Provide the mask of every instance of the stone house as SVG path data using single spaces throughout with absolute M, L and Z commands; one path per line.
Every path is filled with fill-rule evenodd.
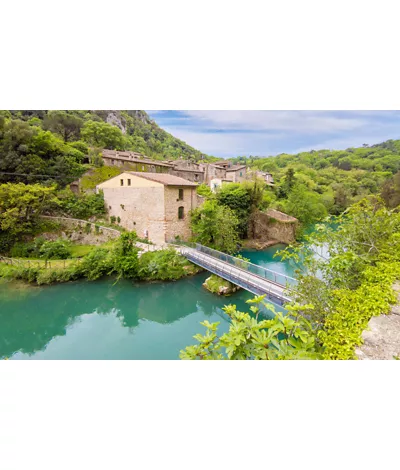
M 222 160 L 214 163 L 216 165 L 225 169 L 227 169 L 232 166 L 232 162 L 228 160 Z
M 204 183 L 210 185 L 212 180 L 215 179 L 225 179 L 226 177 L 226 170 L 224 167 L 214 164 L 201 164 L 201 168 L 204 173 Z
M 238 183 L 246 180 L 246 173 L 247 169 L 246 165 L 234 165 L 226 169 L 226 179 L 232 182 L 234 182 Z
M 198 163 L 193 160 L 186 160 L 182 158 L 177 160 L 163 161 L 153 160 L 136 152 L 126 151 L 119 151 L 102 149 L 102 157 L 105 165 L 112 166 L 117 166 L 124 170 L 137 172 L 160 173 L 173 175 L 198 184 L 204 183 L 212 187 L 211 180 L 218 180 L 232 182 L 241 182 L 249 178 L 253 172 L 249 172 L 246 165 L 240 164 L 233 165 L 230 161 L 224 160 L 214 163 Z M 271 186 L 274 184 L 272 176 L 269 172 L 256 172 L 261 177 Z M 76 187 L 70 189 L 76 190 Z
M 127 151 L 119 151 L 103 149 L 101 153 L 103 161 L 106 166 L 117 166 L 130 171 L 160 173 L 169 173 L 173 166 L 172 164 L 155 160 L 153 160 L 135 152 Z
M 103 190 L 106 209 L 110 217 L 115 217 L 121 226 L 129 230 L 135 230 L 139 237 L 147 238 L 154 243 L 160 244 L 173 241 L 178 237 L 183 240 L 188 240 L 191 236 L 189 212 L 197 207 L 198 201 L 196 190 L 197 184 L 174 175 L 143 172 L 135 172 L 127 171 L 98 185 L 96 191 Z
M 204 182 L 204 172 L 200 164 L 190 160 L 179 159 L 179 160 L 167 162 L 173 165 L 173 168 L 168 172 L 171 174 L 200 184 Z
M 271 173 L 267 172 L 259 171 L 257 172 L 257 176 L 261 177 L 267 184 L 267 185 L 272 186 L 274 185 L 274 181 L 272 176 Z

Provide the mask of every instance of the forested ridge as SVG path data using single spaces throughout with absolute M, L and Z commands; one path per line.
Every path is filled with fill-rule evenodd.
M 389 140 L 385 142 L 370 146 L 366 145 L 356 148 L 349 148 L 345 150 L 313 150 L 296 154 L 282 154 L 272 157 L 238 157 L 230 159 L 233 163 L 243 163 L 255 169 L 271 172 L 276 183 L 274 192 L 271 196 L 271 203 L 276 207 L 306 222 L 311 221 L 312 217 L 308 221 L 308 214 L 312 212 L 320 218 L 328 213 L 338 215 L 351 205 L 371 194 L 381 194 L 389 207 L 396 207 L 400 202 L 400 140 Z
M 82 175 L 91 166 L 101 164 L 100 151 L 104 148 L 115 150 L 128 150 L 138 152 L 154 159 L 175 159 L 180 157 L 198 159 L 210 158 L 163 130 L 143 111 L 88 111 L 82 110 L 62 111 L 31 110 L 27 111 L 0 111 L 0 182 L 21 182 L 28 183 L 52 181 L 56 180 L 63 185 Z

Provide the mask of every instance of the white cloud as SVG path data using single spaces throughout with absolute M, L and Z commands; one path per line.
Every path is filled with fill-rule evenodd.
M 343 149 L 360 146 L 365 143 L 369 145 L 400 137 L 400 111 L 356 111 L 352 112 L 322 111 L 181 111 L 172 113 L 166 112 L 158 112 L 155 119 L 165 130 L 203 152 L 212 155 L 223 157 L 243 155 L 252 155 L 267 156 L 282 153 L 296 153 L 313 149 Z
M 271 131 L 282 130 L 305 133 L 345 131 L 358 129 L 368 124 L 368 120 L 354 114 L 347 117 L 329 114 L 329 112 L 309 111 L 183 111 L 183 113 L 197 121 L 204 126 L 209 126 L 214 128 L 233 129 L 245 129 Z
M 260 133 L 253 134 L 242 132 L 229 133 L 221 132 L 203 132 L 185 128 L 177 127 L 165 127 L 165 130 L 195 148 L 207 154 L 228 157 L 234 157 L 240 155 L 246 155 L 267 154 L 272 151 L 269 141 L 275 141 L 282 138 L 283 134 L 267 135 Z

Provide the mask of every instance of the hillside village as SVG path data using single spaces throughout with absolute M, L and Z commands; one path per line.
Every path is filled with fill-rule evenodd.
M 214 192 L 225 183 L 238 183 L 260 177 L 268 186 L 274 186 L 274 181 L 270 173 L 261 171 L 251 171 L 247 165 L 235 165 L 227 160 L 211 163 L 200 163 L 182 158 L 177 160 L 161 161 L 153 160 L 137 152 L 119 151 L 103 149 L 101 155 L 105 166 L 114 166 L 121 169 L 122 173 L 96 186 L 96 192 L 102 191 L 104 195 L 105 207 L 110 218 L 120 220 L 119 224 L 126 229 L 136 231 L 140 236 L 149 240 L 154 243 L 160 243 L 171 242 L 178 239 L 189 241 L 191 234 L 188 213 L 200 205 L 204 199 L 196 193 L 196 187 L 200 184 L 207 184 Z M 71 184 L 72 191 L 79 192 L 79 180 Z
M 321 150 L 265 157 L 239 157 L 223 160 L 202 153 L 162 130 L 142 112 L 42 111 L 5 111 L 0 118 L 0 278 L 5 282 L 19 281 L 39 285 L 75 282 L 79 307 L 84 304 L 86 296 L 96 298 L 107 282 L 112 282 L 107 300 L 119 309 L 125 305 L 134 313 L 142 315 L 143 295 L 150 294 L 146 301 L 150 311 L 162 312 L 167 301 L 159 296 L 172 290 L 165 282 L 182 280 L 179 307 L 171 294 L 171 307 L 180 313 L 185 308 L 181 298 L 186 292 L 189 312 L 198 311 L 198 302 L 211 301 L 209 313 L 216 302 L 207 296 L 202 299 L 203 286 L 213 294 L 242 296 L 237 286 L 258 296 L 267 293 L 278 304 L 294 299 L 297 308 L 308 305 L 315 307 L 315 313 L 305 309 L 304 313 L 316 327 L 310 332 L 312 341 L 300 346 L 300 354 L 329 359 L 353 359 L 362 334 L 372 316 L 388 313 L 396 300 L 392 292 L 392 283 L 400 278 L 398 249 L 400 186 L 400 140 L 345 150 Z M 316 260 L 308 247 L 326 244 L 337 253 L 333 260 Z M 292 266 L 299 261 L 313 272 L 305 276 Z M 127 291 L 126 303 L 114 299 L 120 289 Z M 98 283 L 82 296 L 82 286 L 97 279 Z M 190 347 L 181 351 L 181 358 L 192 358 Z M 7 358 L 19 348 L 2 349 Z M 289 298 L 284 291 L 294 282 Z M 377 305 L 376 287 L 383 300 Z M 327 273 L 326 280 L 321 283 L 320 272 Z M 137 298 L 137 308 L 132 307 L 132 298 Z M 31 299 L 23 308 L 30 312 Z M 115 288 L 114 283 L 122 279 L 126 281 Z M 279 243 L 292 246 L 285 251 Z M 196 243 L 182 246 L 179 241 Z M 391 359 L 397 350 L 386 354 Z M 64 304 L 70 305 L 70 293 Z

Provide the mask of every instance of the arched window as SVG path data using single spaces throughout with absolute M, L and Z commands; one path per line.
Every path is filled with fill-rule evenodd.
M 178 219 L 184 219 L 184 207 L 182 206 L 181 205 L 178 209 Z

